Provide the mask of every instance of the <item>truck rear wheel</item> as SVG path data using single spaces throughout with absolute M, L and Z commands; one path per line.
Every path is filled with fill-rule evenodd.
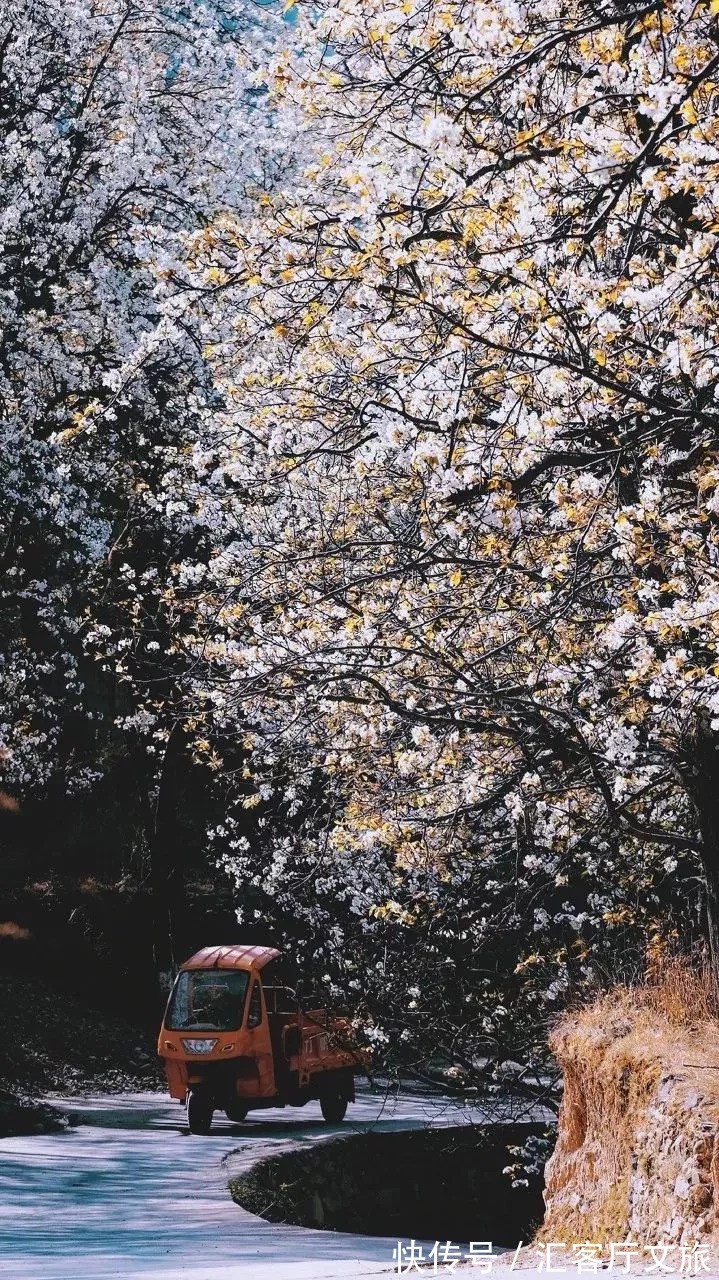
M 348 1100 L 344 1095 L 334 1092 L 327 1092 L 320 1097 L 320 1103 L 322 1115 L 325 1122 L 332 1124 L 340 1123 L 344 1118 L 347 1110 Z
M 196 1135 L 206 1135 L 210 1133 L 214 1109 L 211 1098 L 200 1091 L 190 1090 L 187 1096 L 187 1120 L 190 1133 Z
M 243 1122 L 246 1118 L 248 1113 L 248 1107 L 243 1103 L 232 1103 L 225 1111 L 228 1120 L 232 1122 L 239 1123 Z

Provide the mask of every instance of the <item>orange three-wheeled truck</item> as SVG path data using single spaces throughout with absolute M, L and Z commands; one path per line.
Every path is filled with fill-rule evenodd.
M 289 1105 L 299 1106 L 318 1098 L 325 1121 L 335 1124 L 344 1118 L 348 1102 L 354 1101 L 354 1072 L 364 1067 L 364 1054 L 351 1046 L 347 1021 L 317 1009 L 301 1010 L 295 992 L 281 982 L 276 966 L 281 952 L 269 947 L 235 945 L 202 948 L 182 965 L 168 1001 L 158 1043 L 171 1096 L 186 1103 L 189 1130 L 196 1135 L 209 1133 L 215 1108 L 223 1110 L 231 1121 L 243 1121 L 251 1109 Z

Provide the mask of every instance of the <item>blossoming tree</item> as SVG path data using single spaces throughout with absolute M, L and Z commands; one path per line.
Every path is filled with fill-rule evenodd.
M 137 751 L 138 763 L 126 810 L 144 804 L 145 841 L 156 838 L 157 790 L 176 762 L 167 756 L 173 719 L 171 647 L 162 609 L 166 565 L 201 550 L 203 534 L 181 494 L 194 443 L 214 395 L 195 321 L 186 306 L 186 236 L 241 203 L 248 180 L 264 181 L 262 102 L 249 80 L 279 26 L 272 13 L 236 1 L 169 7 L 152 0 L 7 0 L 0 14 L 0 763 L 6 805 L 27 811 L 53 787 L 56 795 L 92 789 L 124 750 Z
M 703 867 L 709 935 L 717 956 L 719 700 L 717 560 L 717 230 L 719 26 L 712 2 L 530 4 L 514 1 L 408 0 L 397 5 L 341 0 L 314 6 L 266 75 L 278 120 L 295 132 L 301 163 L 290 179 L 258 195 L 253 219 L 210 224 L 192 242 L 194 279 L 216 285 L 203 301 L 207 350 L 223 392 L 222 411 L 197 455 L 198 482 L 225 532 L 197 591 L 197 691 L 215 725 L 241 721 L 254 754 L 255 804 L 268 800 L 282 772 L 285 804 L 300 811 L 320 772 L 334 799 L 315 837 L 324 853 L 354 868 L 381 853 L 396 867 L 450 867 L 457 852 L 504 857 L 526 887 L 537 872 L 555 889 L 552 911 L 574 929 L 580 952 L 597 930 L 634 917 L 645 890 L 682 865 Z M 400 918 L 404 909 L 388 894 L 371 909 Z M 579 876 L 586 888 L 583 906 L 560 890 Z M 521 965 L 534 961 L 531 935 Z
M 184 446 L 195 439 L 211 386 L 191 323 L 183 318 L 184 236 L 237 201 L 258 154 L 250 139 L 261 131 L 247 100 L 248 77 L 268 32 L 238 3 L 172 12 L 148 0 L 72 4 L 10 0 L 0 18 L 0 172 L 0 299 L 2 339 L 0 370 L 0 448 L 2 452 L 2 713 L 0 719 L 11 784 L 38 782 L 54 768 L 62 719 L 71 701 L 83 705 L 82 640 L 101 617 L 104 599 L 124 590 L 123 563 L 131 575 L 135 558 L 151 579 L 162 559 L 193 534 L 185 512 L 171 504 L 172 477 Z

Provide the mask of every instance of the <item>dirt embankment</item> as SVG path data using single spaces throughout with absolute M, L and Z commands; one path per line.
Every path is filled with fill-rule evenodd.
M 679 970 L 659 984 L 636 991 L 615 991 L 581 1013 L 566 1017 L 553 1036 L 553 1048 L 565 1075 L 557 1147 L 546 1167 L 546 1215 L 540 1239 L 571 1243 L 587 1240 L 609 1243 L 630 1239 L 644 1245 L 702 1242 L 719 1248 L 719 1024 L 712 1016 L 704 984 Z

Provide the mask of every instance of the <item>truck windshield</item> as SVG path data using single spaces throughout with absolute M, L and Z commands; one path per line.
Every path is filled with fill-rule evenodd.
M 181 970 L 170 998 L 165 1021 L 167 1030 L 198 1030 L 227 1031 L 239 1028 L 242 1020 L 243 1007 L 250 974 L 240 970 Z

